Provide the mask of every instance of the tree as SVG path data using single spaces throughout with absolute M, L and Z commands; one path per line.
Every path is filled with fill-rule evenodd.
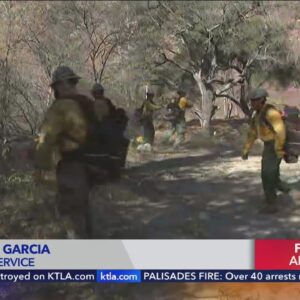
M 94 1 L 84 2 L 78 1 L 54 2 L 50 1 L 38 2 L 6 2 L 1 2 L 0 19 L 0 136 L 25 133 L 30 134 L 35 133 L 45 110 L 53 99 L 49 85 L 54 68 L 62 64 L 70 66 L 87 81 L 102 81 L 107 91 L 118 104 L 131 108 L 140 104 L 144 96 L 145 85 L 148 84 L 155 89 L 159 101 L 164 101 L 162 96 L 170 90 L 184 88 L 196 100 L 196 110 L 205 128 L 210 126 L 210 121 L 216 110 L 216 99 L 221 99 L 232 108 L 239 106 L 246 116 L 250 114 L 247 98 L 248 89 L 276 79 L 285 85 L 293 78 L 299 78 L 298 58 L 295 39 L 291 42 L 287 33 L 296 29 L 297 4 L 288 3 L 286 8 L 278 2 L 222 1 L 215 2 L 201 1 L 189 1 L 187 6 L 185 1 Z M 290 18 L 290 10 L 296 18 Z
M 36 120 L 37 115 L 34 105 L 29 100 L 28 94 L 24 85 L 24 81 L 20 73 L 21 65 L 16 56 L 21 53 L 24 46 L 23 41 L 23 28 L 21 25 L 21 21 L 26 11 L 15 3 L 9 2 L 2 2 L 1 19 L 1 26 L 2 30 L 0 38 L 2 56 L 0 58 L 1 71 L 0 73 L 1 83 L 0 87 L 1 91 L 0 104 L 1 104 L 0 117 L 0 138 L 2 142 L 9 136 L 13 134 L 35 133 L 37 127 Z
M 75 29 L 82 38 L 82 46 L 86 55 L 85 62 L 88 66 L 88 70 L 91 74 L 91 76 L 95 82 L 102 82 L 103 80 L 105 71 L 109 60 L 118 49 L 125 44 L 129 37 L 130 33 L 130 27 L 126 21 L 126 13 L 122 13 L 124 10 L 118 2 L 113 3 L 105 2 L 89 1 L 91 2 L 69 2 L 68 8 L 70 16 L 69 18 L 75 27 Z
M 287 51 L 284 42 L 286 29 L 272 18 L 268 8 L 272 7 L 268 3 L 257 5 L 257 2 L 222 1 L 216 2 L 189 2 L 189 6 L 183 2 L 157 1 L 157 5 L 145 8 L 143 13 L 148 19 L 140 21 L 141 30 L 147 34 L 148 43 L 144 44 L 142 53 L 153 52 L 150 56 L 154 65 L 158 68 L 169 68 L 171 64 L 177 68 L 178 72 L 187 73 L 194 81 L 198 87 L 203 102 L 196 111 L 202 122 L 204 127 L 208 128 L 213 115 L 214 103 L 217 97 L 225 98 L 239 106 L 245 114 L 249 116 L 250 112 L 247 101 L 247 94 L 250 87 L 252 75 L 264 69 L 270 70 L 276 66 L 283 65 L 283 58 Z M 232 97 L 232 89 L 238 87 L 238 91 Z

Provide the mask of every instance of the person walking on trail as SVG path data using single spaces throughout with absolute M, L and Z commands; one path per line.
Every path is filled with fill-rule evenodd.
M 92 88 L 92 94 L 95 99 L 95 112 L 98 120 L 101 124 L 102 130 L 107 139 L 109 147 L 108 152 L 120 158 L 120 163 L 121 167 L 125 166 L 128 151 L 129 143 L 130 143 L 129 138 L 125 137 L 128 123 L 128 118 L 124 109 L 118 108 L 113 104 L 111 100 L 104 95 L 104 90 L 103 86 L 99 83 L 95 83 Z
M 71 68 L 64 66 L 60 66 L 53 72 L 51 86 L 54 92 L 55 100 L 47 111 L 39 133 L 36 149 L 36 180 L 41 181 L 45 180 L 45 172 L 51 170 L 53 163 L 52 158 L 57 149 L 60 159 L 56 166 L 56 175 L 58 192 L 57 197 L 57 208 L 60 215 L 68 217 L 75 228 L 75 232 L 81 237 L 88 237 L 91 231 L 89 227 L 88 212 L 89 178 L 85 165 L 75 154 L 82 144 L 84 144 L 87 137 L 88 127 L 88 122 L 79 104 L 71 98 L 78 93 L 76 87 L 80 78 Z
M 111 155 L 111 149 L 116 145 L 109 142 L 112 140 L 107 127 L 103 128 L 101 123 L 97 120 L 94 106 L 95 102 L 93 98 L 88 96 L 88 93 L 82 93 L 76 88 L 80 78 L 71 68 L 64 66 L 60 66 L 53 72 L 51 86 L 54 92 L 55 101 L 47 111 L 41 127 L 36 147 L 35 178 L 37 182 L 44 182 L 46 171 L 52 169 L 53 162 L 52 160 L 53 154 L 58 152 L 59 160 L 56 165 L 57 197 L 57 208 L 60 215 L 70 220 L 73 228 L 68 231 L 68 237 L 92 238 L 92 224 L 89 200 L 89 192 L 94 185 L 108 182 L 119 177 L 122 159 L 116 153 L 116 148 Z
M 165 120 L 169 121 L 171 126 L 170 130 L 166 134 L 162 142 L 168 142 L 176 133 L 176 140 L 173 146 L 175 149 L 179 147 L 184 142 L 185 138 L 185 132 L 186 124 L 185 115 L 186 109 L 192 107 L 192 106 L 188 101 L 184 92 L 180 90 L 177 93 L 178 96 L 177 99 L 172 99 L 170 103 L 167 106 L 167 113 L 165 117 Z
M 242 159 L 247 161 L 249 152 L 256 139 L 260 138 L 264 143 L 264 148 L 262 158 L 261 175 L 263 188 L 265 197 L 265 201 L 263 206 L 261 212 L 266 213 L 275 213 L 278 209 L 276 204 L 277 196 L 277 190 L 288 194 L 289 188 L 280 178 L 280 165 L 285 153 L 284 149 L 286 138 L 286 131 L 285 124 L 279 111 L 271 105 L 266 103 L 268 95 L 267 91 L 264 89 L 256 89 L 250 93 L 251 105 L 255 113 L 251 121 L 248 137 L 242 152 Z
M 95 99 L 95 109 L 97 116 L 100 120 L 104 117 L 115 114 L 116 108 L 115 106 L 110 99 L 104 96 L 104 87 L 99 83 L 95 83 L 92 88 L 92 94 Z
M 150 92 L 147 92 L 146 97 L 146 99 L 143 104 L 141 108 L 141 122 L 142 130 L 143 140 L 145 144 L 150 144 L 152 148 L 154 142 L 155 134 L 155 130 L 153 122 L 153 113 L 157 110 L 161 108 L 162 107 L 154 103 L 154 93 Z

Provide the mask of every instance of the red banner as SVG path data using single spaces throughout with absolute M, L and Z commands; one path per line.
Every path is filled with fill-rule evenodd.
M 300 240 L 255 240 L 255 269 L 266 270 L 300 270 Z

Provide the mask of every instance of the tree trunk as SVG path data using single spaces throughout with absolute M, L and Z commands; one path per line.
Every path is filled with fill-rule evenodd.
M 227 120 L 228 119 L 229 121 L 232 117 L 232 115 L 233 109 L 235 105 L 232 103 L 231 103 L 229 107 L 228 114 Z
M 202 98 L 201 116 L 202 122 L 202 127 L 206 129 L 210 128 L 212 112 L 213 112 L 213 107 L 214 95 L 212 91 L 206 86 L 201 77 L 201 70 L 199 73 L 195 73 L 194 75 L 194 79 L 195 79 L 200 91 Z
M 220 107 L 214 104 L 213 105 L 211 113 L 210 120 L 211 121 L 217 112 L 220 108 Z
M 246 117 L 251 117 L 251 112 L 248 105 L 248 93 L 250 88 L 249 81 L 248 83 L 245 79 L 244 83 L 241 84 L 240 89 L 240 107 L 243 112 L 244 113 Z

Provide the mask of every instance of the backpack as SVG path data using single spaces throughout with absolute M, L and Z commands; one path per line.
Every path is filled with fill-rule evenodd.
M 266 115 L 267 111 L 271 108 L 275 109 L 280 112 L 286 128 L 286 140 L 284 149 L 286 153 L 284 159 L 287 163 L 298 163 L 298 158 L 300 154 L 300 110 L 296 107 L 286 106 L 282 112 L 273 105 L 268 104 L 268 106 L 265 111 L 262 115 L 262 120 L 265 125 L 274 132 L 273 128 L 269 121 L 267 120 Z
M 120 108 L 115 108 L 115 110 L 108 116 L 104 118 L 99 122 L 98 127 L 97 133 L 104 142 L 106 148 L 107 153 L 119 160 L 121 168 L 125 166 L 125 165 L 129 143 L 129 139 L 125 138 L 124 134 L 127 127 L 128 122 L 128 118 L 124 109 Z
M 110 177 L 119 177 L 120 169 L 124 166 L 127 154 L 127 149 L 130 142 L 123 136 L 128 120 L 124 110 L 120 109 L 115 110 L 119 113 L 116 118 L 115 114 L 99 121 L 97 117 L 94 108 L 94 102 L 84 95 L 77 94 L 75 95 L 70 95 L 68 98 L 78 103 L 88 123 L 88 130 L 85 143 L 81 145 L 79 149 L 67 154 L 67 157 L 76 159 L 93 166 L 108 171 Z
M 164 119 L 168 121 L 173 122 L 177 120 L 181 117 L 182 113 L 182 111 L 179 106 L 179 101 L 173 103 L 171 103 L 167 105 L 167 111 L 164 117 Z

